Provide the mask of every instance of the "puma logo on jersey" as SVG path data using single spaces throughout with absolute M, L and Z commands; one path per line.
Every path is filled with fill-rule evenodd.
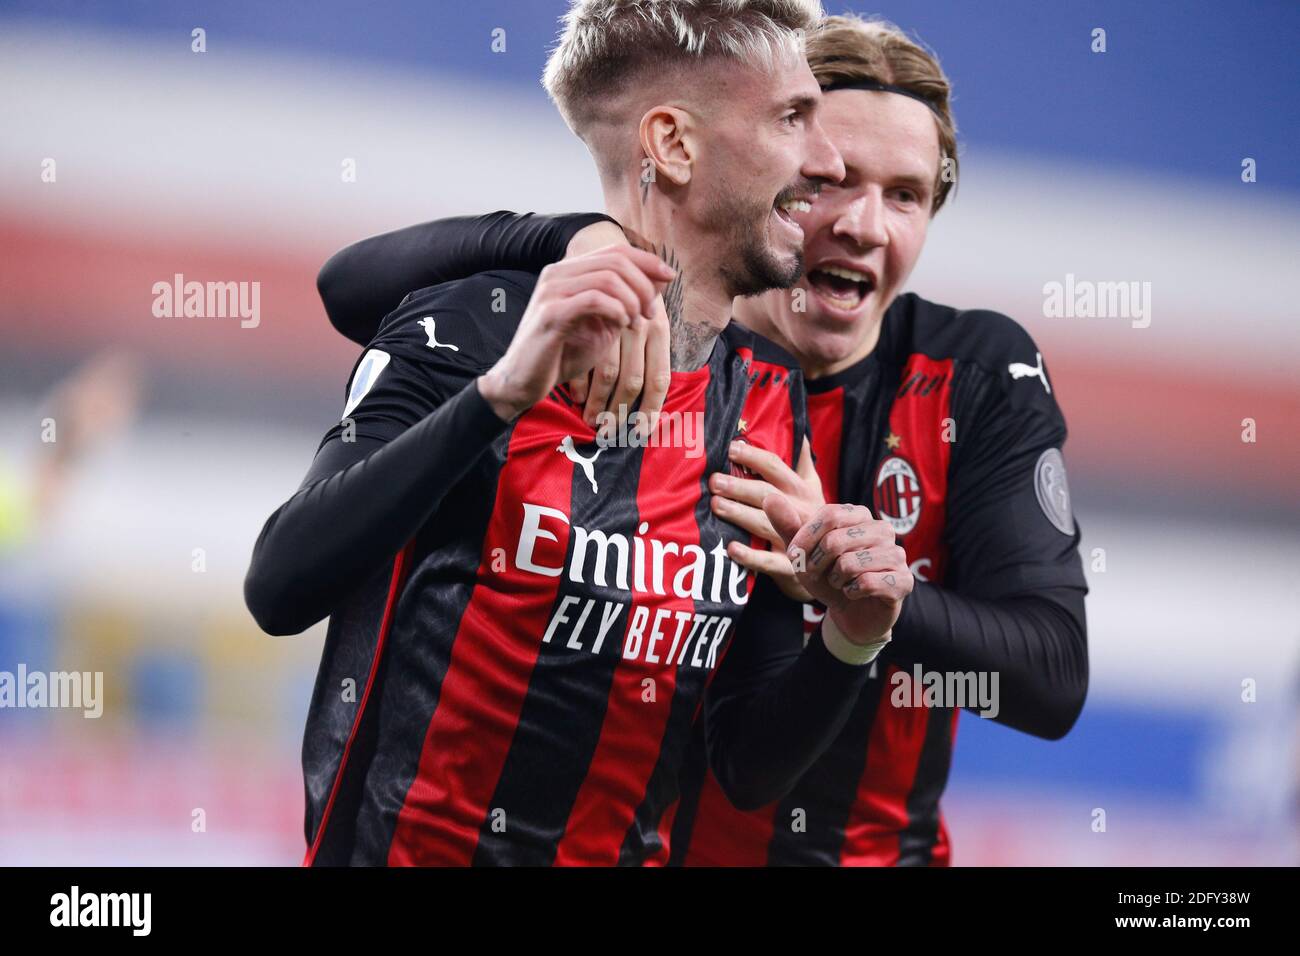
M 565 436 L 560 445 L 556 447 L 556 452 L 561 452 L 572 462 L 580 466 L 591 485 L 593 493 L 598 493 L 598 486 L 594 471 L 594 463 L 604 448 L 599 448 L 588 458 L 579 454 L 571 436 Z
M 435 319 L 431 316 L 426 316 L 420 320 L 418 324 L 425 329 L 428 337 L 428 342 L 426 343 L 429 348 L 445 348 L 459 352 L 459 347 L 453 344 L 439 342 L 436 340 L 435 327 Z
M 1009 364 L 1008 371 L 1013 379 L 1017 379 L 1029 377 L 1036 377 L 1040 379 L 1047 393 L 1051 394 L 1051 388 L 1044 369 L 1041 352 L 1036 352 L 1037 366 L 1031 366 L 1023 363 L 1015 362 Z

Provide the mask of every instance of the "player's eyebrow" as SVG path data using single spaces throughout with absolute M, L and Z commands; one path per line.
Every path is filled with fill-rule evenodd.
M 933 184 L 933 180 L 923 176 L 911 173 L 908 173 L 892 177 L 892 181 L 897 185 L 910 186 L 916 189 L 923 191 L 930 189 Z
M 895 188 L 900 186 L 910 188 L 928 197 L 933 190 L 933 180 L 921 173 L 906 172 L 888 177 L 889 188 Z M 871 167 L 850 162 L 846 157 L 844 184 L 851 184 L 856 183 L 870 174 Z
M 810 112 L 816 108 L 820 101 L 820 97 L 809 94 L 796 94 L 785 101 L 780 108 L 780 112 L 784 112 L 792 109 L 802 112 Z

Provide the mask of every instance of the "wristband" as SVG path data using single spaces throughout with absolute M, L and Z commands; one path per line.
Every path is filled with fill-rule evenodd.
M 872 662 L 889 641 L 892 634 L 892 629 L 878 642 L 865 645 L 858 644 L 848 639 L 834 623 L 828 611 L 822 622 L 821 631 L 824 646 L 835 658 L 846 664 L 857 666 L 863 666 Z

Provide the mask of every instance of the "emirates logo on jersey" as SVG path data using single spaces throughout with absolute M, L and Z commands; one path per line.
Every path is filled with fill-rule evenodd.
M 919 521 L 922 507 L 922 489 L 915 470 L 903 457 L 894 455 L 884 460 L 878 470 L 874 490 L 874 502 L 878 517 L 889 522 L 897 536 L 905 535 L 914 529 Z

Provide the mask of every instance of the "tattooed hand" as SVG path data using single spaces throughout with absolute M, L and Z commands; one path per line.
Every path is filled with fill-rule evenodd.
M 887 522 L 874 519 L 866 506 L 837 504 L 822 505 L 802 526 L 795 506 L 781 494 L 772 494 L 763 500 L 763 507 L 775 530 L 781 535 L 798 580 L 811 595 L 827 607 L 827 615 L 850 642 L 865 645 L 887 639 L 900 613 L 903 600 L 913 590 L 913 579 L 904 550 L 895 543 L 894 531 Z

